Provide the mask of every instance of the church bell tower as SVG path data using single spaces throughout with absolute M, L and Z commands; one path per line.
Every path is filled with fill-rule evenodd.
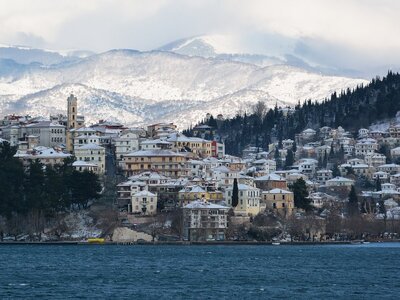
M 71 132 L 72 129 L 76 129 L 78 128 L 77 115 L 77 98 L 71 93 L 69 97 L 67 99 L 67 131 L 66 129 L 67 134 L 66 141 L 67 145 L 67 150 L 70 152 L 74 151 L 73 150 L 73 134 L 75 134 Z

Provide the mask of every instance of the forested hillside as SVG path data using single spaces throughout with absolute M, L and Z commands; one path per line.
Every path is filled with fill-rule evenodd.
M 236 155 L 240 155 L 243 149 L 249 145 L 265 148 L 271 141 L 292 138 L 298 133 L 307 128 L 317 129 L 323 126 L 337 127 L 342 126 L 347 130 L 354 131 L 378 121 L 394 117 L 400 109 L 400 74 L 389 72 L 386 77 L 373 79 L 367 86 L 359 86 L 353 90 L 347 89 L 339 94 L 333 93 L 330 98 L 318 103 L 311 100 L 306 101 L 302 104 L 297 104 L 295 109 L 286 114 L 282 109 L 276 107 L 267 111 L 261 101 L 252 108 L 250 112 L 238 114 L 233 118 L 220 121 L 212 117 L 202 123 L 218 128 L 216 133 L 225 141 L 226 153 Z M 192 131 L 188 129 L 185 134 L 191 135 Z

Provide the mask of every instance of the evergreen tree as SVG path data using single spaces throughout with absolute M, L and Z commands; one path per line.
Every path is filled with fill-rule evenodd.
M 376 191 L 381 191 L 382 190 L 381 183 L 379 176 L 377 176 L 376 185 Z
M 239 196 L 238 183 L 236 178 L 234 178 L 232 194 L 232 207 L 236 208 L 235 207 L 238 205 L 239 200 Z
M 274 156 L 276 163 L 276 169 L 279 170 L 281 169 L 282 165 L 282 160 L 281 160 L 279 148 L 276 147 L 275 150 Z
M 332 171 L 332 175 L 334 178 L 340 176 L 341 176 L 341 174 L 337 164 L 336 163 L 333 167 Z
M 352 185 L 349 195 L 348 200 L 348 212 L 350 216 L 354 216 L 359 214 L 359 202 L 358 198 L 354 185 Z
M 327 150 L 325 150 L 322 163 L 323 167 L 323 168 L 327 168 L 328 159 L 328 155 L 326 151 Z
M 296 154 L 297 149 L 297 145 L 295 141 L 294 140 L 292 148 L 294 154 L 295 152 Z
M 307 189 L 306 182 L 301 178 L 299 178 L 292 186 L 291 188 L 294 194 L 294 203 L 297 208 L 300 208 L 305 210 L 308 211 L 312 209 L 311 200 L 308 198 L 309 194 Z
M 16 147 L 11 147 L 8 142 L 0 143 L 0 215 L 10 220 L 12 213 L 24 209 L 23 198 L 24 170 L 21 162 L 16 158 L 13 157 L 16 152 Z
M 287 169 L 293 165 L 294 161 L 294 155 L 292 150 L 288 148 L 286 157 L 285 162 L 285 168 Z

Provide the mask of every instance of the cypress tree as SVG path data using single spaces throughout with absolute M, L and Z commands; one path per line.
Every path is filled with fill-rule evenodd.
M 335 164 L 332 170 L 332 174 L 333 178 L 340 176 L 341 176 L 341 174 L 337 164 Z
M 348 212 L 350 216 L 354 216 L 359 214 L 359 205 L 358 198 L 354 185 L 352 185 L 349 195 L 348 200 Z
M 376 191 L 381 191 L 382 190 L 381 183 L 379 176 L 378 175 L 376 182 Z
M 239 200 L 239 196 L 238 183 L 236 178 L 235 178 L 233 183 L 232 198 L 232 207 L 236 207 L 238 204 Z
M 294 155 L 292 150 L 290 149 L 288 149 L 285 161 L 285 167 L 286 169 L 293 165 L 294 161 Z

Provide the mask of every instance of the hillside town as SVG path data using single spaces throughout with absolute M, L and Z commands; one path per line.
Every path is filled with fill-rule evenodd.
M 85 123 L 85 117 L 79 114 L 78 99 L 71 93 L 66 102 L 66 115 L 55 115 L 38 117 L 7 115 L 0 122 L 0 143 L 7 143 L 16 149 L 15 157 L 26 167 L 33 161 L 38 161 L 44 167 L 62 165 L 66 159 L 74 159 L 72 165 L 75 171 L 82 172 L 88 171 L 97 174 L 104 187 L 102 193 L 110 189 L 113 208 L 118 213 L 120 239 L 129 241 L 133 232 L 145 240 L 185 240 L 190 241 L 263 240 L 286 241 L 303 240 L 314 241 L 395 237 L 400 217 L 400 123 L 394 121 L 384 130 L 361 129 L 356 132 L 349 132 L 343 127 L 306 128 L 292 139 L 276 139 L 263 147 L 256 145 L 248 145 L 240 157 L 229 155 L 225 148 L 224 137 L 218 135 L 218 121 L 215 127 L 203 122 L 190 129 L 190 134 L 184 135 L 174 123 L 163 123 L 151 124 L 145 127 L 129 128 L 122 124 L 105 120 L 89 125 Z M 352 219 L 356 214 L 369 224 L 380 224 L 376 230 L 369 230 Z M 290 114 L 292 109 L 280 108 L 286 114 Z M 224 116 L 220 115 L 215 120 L 221 120 Z M 205 121 L 213 117 L 208 114 Z

